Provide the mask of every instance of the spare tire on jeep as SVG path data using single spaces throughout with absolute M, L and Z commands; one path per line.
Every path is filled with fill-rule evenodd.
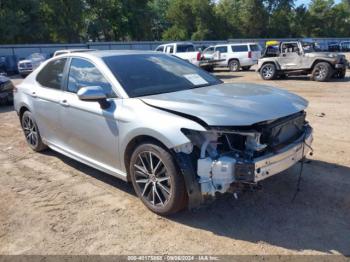
M 330 64 L 326 62 L 319 62 L 314 65 L 312 72 L 312 80 L 321 82 L 328 81 L 331 77 L 333 74 L 333 70 Z

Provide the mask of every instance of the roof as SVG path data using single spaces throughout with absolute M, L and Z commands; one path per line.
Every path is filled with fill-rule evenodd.
M 60 57 L 68 56 L 72 56 L 89 57 L 96 57 L 100 58 L 114 56 L 128 55 L 139 54 L 163 54 L 155 51 L 135 50 L 94 50 L 96 51 L 84 52 L 76 52 L 64 54 L 60 55 Z

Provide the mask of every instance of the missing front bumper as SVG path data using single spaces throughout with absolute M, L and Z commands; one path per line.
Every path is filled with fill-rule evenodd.
M 223 193 L 228 192 L 233 185 L 237 185 L 243 183 L 255 183 L 279 173 L 289 168 L 299 161 L 310 152 L 312 140 L 312 127 L 306 126 L 302 135 L 292 143 L 265 155 L 249 160 L 247 159 L 237 158 L 233 155 L 222 155 L 215 159 L 209 157 L 198 159 L 197 166 L 197 172 L 202 195 L 215 196 L 216 193 Z
M 311 145 L 313 140 L 312 132 L 312 128 L 308 126 L 302 136 L 291 144 L 273 153 L 256 158 L 251 161 L 237 163 L 235 171 L 235 176 L 237 181 L 258 182 L 281 172 L 287 169 L 292 166 L 310 153 L 311 149 Z

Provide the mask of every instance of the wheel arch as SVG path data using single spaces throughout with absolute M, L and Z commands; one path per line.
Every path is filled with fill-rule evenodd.
M 316 64 L 323 62 L 328 63 L 333 69 L 333 66 L 331 62 L 327 60 L 323 59 L 317 59 L 312 63 L 311 70 L 313 70 Z
M 275 61 L 264 61 L 261 65 L 259 69 L 258 70 L 259 73 L 261 69 L 264 65 L 269 64 L 274 64 L 276 68 L 276 70 L 279 70 L 280 72 L 281 69 L 279 64 Z
M 26 104 L 22 104 L 19 108 L 18 114 L 20 119 L 21 120 L 24 113 L 25 112 L 27 111 L 31 112 L 31 111 L 27 105 Z
M 127 180 L 130 181 L 130 176 L 129 172 L 131 155 L 137 147 L 139 145 L 142 143 L 148 142 L 153 143 L 161 147 L 172 154 L 171 150 L 160 140 L 152 136 L 148 135 L 138 135 L 131 139 L 127 144 L 125 149 L 123 153 L 123 163 L 125 167 L 127 176 Z

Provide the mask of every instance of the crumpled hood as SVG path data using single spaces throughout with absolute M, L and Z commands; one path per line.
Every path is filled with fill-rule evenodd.
M 307 107 L 308 103 L 305 99 L 289 92 L 272 87 L 262 85 L 242 83 L 237 83 L 233 84 L 223 84 L 170 93 L 142 97 L 141 100 L 151 106 L 184 114 L 196 117 L 200 119 L 210 126 L 248 126 L 263 121 L 272 120 L 293 114 L 303 110 Z

